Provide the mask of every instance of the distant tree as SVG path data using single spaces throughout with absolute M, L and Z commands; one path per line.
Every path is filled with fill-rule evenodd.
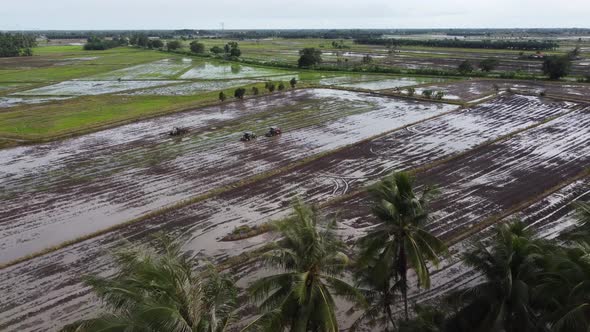
M 322 61 L 321 54 L 322 54 L 321 50 L 314 48 L 305 48 L 301 50 L 300 49 L 299 55 L 300 53 L 300 57 L 298 61 L 298 66 L 301 67 L 310 67 L 321 63 Z
M 220 54 L 224 52 L 224 49 L 218 46 L 214 46 L 210 49 L 211 53 L 217 54 Z
M 234 93 L 234 97 L 239 99 L 243 99 L 245 95 L 246 91 L 246 89 L 244 88 L 237 88 Z
M 573 60 L 577 59 L 580 55 L 581 54 L 581 50 L 579 46 L 576 47 L 567 53 L 568 58 L 572 60 Z
M 484 72 L 489 72 L 495 69 L 499 63 L 497 59 L 492 58 L 488 58 L 484 60 L 482 60 L 479 64 L 479 68 Z
M 265 83 L 265 87 L 270 93 L 274 92 L 275 88 L 276 88 L 275 83 L 271 82 L 267 82 Z
M 258 87 L 254 86 L 253 88 L 252 86 L 252 93 L 253 95 L 257 95 L 259 94 L 259 90 Z
M 412 97 L 413 95 L 414 97 L 415 92 L 415 88 L 411 87 L 409 87 L 408 89 L 407 87 L 407 92 L 408 96 Z
M 105 50 L 127 44 L 127 40 L 125 39 L 114 38 L 110 40 L 108 40 L 94 36 L 88 38 L 86 43 L 83 45 L 84 50 Z
M 278 86 L 278 90 L 281 91 L 283 91 L 285 88 L 285 86 L 283 82 L 280 82 Z
M 227 98 L 227 97 L 223 91 L 222 90 L 219 94 L 219 100 L 222 102 L 226 100 Z
M 240 57 L 241 55 L 241 50 L 238 48 L 232 48 L 230 51 L 230 56 L 235 57 Z
M 173 51 L 181 48 L 182 47 L 182 43 L 180 41 L 176 40 L 172 40 L 172 41 L 167 42 L 166 46 L 168 51 Z
M 443 99 L 445 94 L 443 93 L 445 92 L 439 91 L 437 93 L 436 91 L 435 98 L 435 99 L 440 100 L 442 100 Z
M 566 56 L 548 56 L 544 61 L 542 69 L 544 74 L 549 76 L 550 80 L 557 80 L 569 74 L 571 67 L 571 63 L 570 59 Z
M 202 43 L 195 41 L 194 41 L 190 43 L 190 46 L 191 52 L 198 54 L 201 54 L 205 52 L 205 45 Z
M 137 46 L 142 47 L 148 47 L 149 39 L 146 34 L 139 34 L 137 37 L 136 44 Z
M 164 44 L 162 40 L 158 39 L 154 39 L 149 41 L 149 48 L 152 48 L 159 49 L 164 47 Z
M 297 79 L 294 77 L 289 81 L 291 88 L 295 88 L 295 87 L 297 83 Z
M 369 54 L 365 55 L 364 55 L 362 59 L 362 63 L 364 64 L 368 64 L 372 63 L 373 59 Z
M 228 42 L 224 47 L 224 52 L 228 55 L 232 57 L 240 57 L 241 55 L 241 51 L 239 48 L 239 44 L 236 42 Z
M 458 66 L 458 69 L 457 69 L 460 74 L 465 75 L 471 73 L 474 69 L 472 65 L 469 61 L 465 60 Z

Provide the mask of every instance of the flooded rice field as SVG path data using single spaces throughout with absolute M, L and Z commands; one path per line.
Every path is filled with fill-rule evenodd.
M 53 101 L 57 101 L 69 99 L 72 97 L 0 97 L 0 108 L 7 108 L 22 105 L 39 104 Z
M 291 72 L 282 70 L 258 67 L 254 67 L 237 64 L 222 64 L 206 62 L 195 66 L 180 76 L 180 79 L 227 79 L 244 78 L 283 75 L 288 74 Z
M 155 81 L 91 81 L 71 80 L 30 90 L 22 91 L 12 95 L 25 96 L 74 96 L 97 95 L 119 92 L 129 90 L 142 89 L 165 85 L 177 83 L 177 81 L 167 81 L 163 80 Z
M 119 79 L 128 80 L 157 79 L 173 79 L 192 67 L 194 65 L 192 59 L 188 58 L 183 58 L 181 59 L 166 59 L 160 60 L 150 63 L 133 66 L 117 70 L 88 77 L 87 80 L 115 80 Z
M 427 83 L 440 82 L 444 82 L 448 80 L 441 78 L 431 78 L 409 77 L 405 77 L 403 78 L 393 78 L 381 80 L 364 82 L 345 84 L 338 85 L 344 87 L 359 88 L 373 90 L 380 90 L 397 88 L 418 85 Z
M 549 82 L 543 82 L 491 79 L 483 79 L 479 80 L 465 80 L 440 84 L 429 84 L 415 89 L 416 95 L 420 95 L 424 90 L 440 91 L 445 94 L 444 98 L 454 100 L 473 101 L 496 93 L 497 89 L 504 91 L 510 89 L 518 92 L 538 95 L 543 92 L 548 95 L 552 95 L 579 100 L 590 101 L 590 85 L 586 84 L 556 84 Z
M 455 109 L 453 105 L 423 103 L 372 96 L 353 92 L 320 89 L 291 92 L 287 95 L 260 98 L 221 106 L 211 107 L 136 123 L 68 140 L 29 147 L 0 150 L 0 184 L 4 203 L 0 215 L 0 262 L 6 262 L 117 224 L 245 178 L 281 167 L 300 159 L 347 145 Z M 189 134 L 179 139 L 169 138 L 166 133 L 174 126 L 189 127 Z M 270 125 L 280 125 L 285 132 L 281 137 L 269 138 L 262 136 Z M 244 143 L 239 141 L 242 130 L 254 130 L 261 136 L 256 141 Z
M 212 81 L 203 81 L 179 84 L 153 88 L 149 89 L 137 90 L 132 92 L 124 93 L 126 95 L 160 95 L 164 96 L 187 95 L 191 95 L 204 92 L 223 90 L 231 88 L 235 88 L 246 85 L 258 82 L 254 80 L 247 80 L 244 79 L 240 80 Z
M 111 267 L 106 250 L 116 247 L 120 238 L 141 242 L 149 241 L 148 235 L 163 230 L 187 241 L 185 247 L 192 255 L 217 260 L 260 246 L 270 239 L 268 235 L 232 242 L 219 242 L 220 238 L 242 224 L 255 225 L 286 214 L 291 200 L 296 193 L 313 202 L 323 203 L 338 196 L 356 191 L 390 171 L 413 168 L 452 156 L 456 157 L 420 173 L 420 183 L 438 184 L 443 192 L 433 207 L 438 218 L 431 229 L 448 238 L 467 230 L 485 218 L 539 195 L 549 188 L 580 173 L 590 162 L 590 120 L 588 107 L 573 103 L 555 102 L 532 97 L 505 95 L 475 107 L 447 113 L 354 145 L 265 179 L 233 188 L 203 201 L 168 212 L 4 269 L 0 281 L 0 291 L 6 295 L 0 306 L 0 327 L 25 331 L 52 330 L 92 312 L 95 301 L 80 283 L 79 277 L 90 272 L 108 274 Z M 340 140 L 362 132 L 371 132 L 379 123 L 402 122 L 405 115 L 392 118 L 386 114 L 397 114 L 395 110 L 382 113 L 372 105 L 372 110 L 328 121 L 321 127 L 308 126 L 295 130 L 297 138 L 279 137 L 285 140 L 288 153 L 302 153 L 301 146 L 321 151 L 326 145 L 330 148 L 341 146 Z M 341 211 L 346 218 L 341 225 L 341 232 L 351 241 L 371 225 L 365 195 L 358 194 L 330 205 L 330 209 Z M 47 164 L 51 158 L 68 159 L 80 149 L 87 151 L 87 157 L 107 152 L 94 151 L 91 139 L 86 145 L 78 143 L 62 150 L 60 157 L 42 150 L 36 152 L 41 164 Z M 119 149 L 125 151 L 128 145 L 145 145 L 158 140 L 153 132 L 135 144 L 132 133 L 135 129 L 125 126 L 129 132 L 115 140 L 126 141 Z M 261 165 L 271 167 L 276 153 L 269 140 L 256 151 Z M 341 108 L 337 101 L 341 98 L 369 100 L 366 96 L 351 93 L 346 96 L 329 97 L 333 91 L 313 90 L 311 100 L 316 93 Z M 554 120 L 490 145 L 479 145 L 557 116 Z M 179 155 L 183 163 L 178 163 L 171 168 L 178 173 L 195 167 L 190 161 L 192 153 Z M 154 172 L 148 179 L 161 177 L 171 172 L 165 169 L 159 173 L 157 166 L 145 166 L 143 172 Z M 22 152 L 10 158 L 19 160 L 12 169 L 22 169 L 34 160 L 23 159 Z M 145 188 L 139 188 L 130 197 L 140 197 L 138 202 L 144 203 Z M 242 171 L 259 166 L 253 158 L 252 162 L 238 164 Z M 351 123 L 370 123 L 364 128 L 346 126 L 347 119 L 355 119 Z M 385 101 L 378 99 L 375 104 L 386 109 L 390 102 L 399 103 L 394 99 Z M 1 181 L 19 181 L 23 176 L 17 172 Z M 70 214 L 92 214 L 92 208 L 80 208 Z M 253 151 L 237 146 L 236 150 L 247 158 Z M 104 146 L 117 151 L 117 144 L 108 143 L 108 137 L 103 137 Z M 230 162 L 217 171 L 226 173 L 236 166 Z M 6 229 L 23 226 L 13 222 L 1 225 Z M 80 223 L 75 221 L 66 227 L 60 227 L 61 232 Z M 108 192 L 102 195 L 107 200 L 117 192 Z M 193 177 L 186 177 L 182 181 L 198 183 Z M 412 113 L 412 107 L 403 108 L 402 114 Z M 434 115 L 444 112 L 433 108 L 429 111 Z M 358 134 L 351 142 L 359 141 L 364 135 Z M 27 242 L 16 242 L 19 247 L 26 248 Z M 338 136 L 339 129 L 347 130 L 346 135 Z M 320 137 L 317 143 L 304 137 Z M 193 141 L 191 137 L 181 140 L 180 144 Z M 12 234 L 24 234 L 27 230 L 19 229 Z M 51 232 L 50 226 L 36 233 Z M 232 149 L 235 136 L 226 145 Z M 290 158 L 285 153 L 275 159 Z M 127 190 L 124 182 L 117 190 Z M 28 212 L 21 212 L 24 219 Z M 46 236 L 37 234 L 35 239 Z

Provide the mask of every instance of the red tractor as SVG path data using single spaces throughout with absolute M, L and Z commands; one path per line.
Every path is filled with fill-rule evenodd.
M 282 133 L 281 129 L 278 127 L 273 127 L 275 126 L 271 127 L 270 127 L 269 131 L 264 135 L 267 137 L 271 137 L 281 135 Z

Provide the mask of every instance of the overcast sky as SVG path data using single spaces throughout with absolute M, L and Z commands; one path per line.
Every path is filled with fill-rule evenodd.
M 0 0 L 0 30 L 70 29 L 217 29 L 223 21 L 226 29 L 328 28 L 467 28 L 572 27 L 590 28 L 590 0 L 412 0 L 288 0 L 93 0 Z

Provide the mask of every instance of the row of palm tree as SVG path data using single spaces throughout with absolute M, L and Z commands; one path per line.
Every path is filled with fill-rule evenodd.
M 358 317 L 349 330 L 371 327 L 381 331 L 557 331 L 588 331 L 590 327 L 590 243 L 590 204 L 578 204 L 580 226 L 569 237 L 551 241 L 537 238 L 519 221 L 499 225 L 489 245 L 481 243 L 464 255 L 464 262 L 482 275 L 482 282 L 470 288 L 455 292 L 440 301 L 445 304 L 434 307 L 415 305 L 411 313 L 408 297 L 410 270 L 416 281 L 416 287 L 430 288 L 430 265 L 436 265 L 447 252 L 443 242 L 427 230 L 429 220 L 428 203 L 437 192 L 428 186 L 419 193 L 415 190 L 414 181 L 407 173 L 398 173 L 387 177 L 369 189 L 376 224 L 357 243 L 358 250 L 352 250 L 338 237 L 337 220 L 327 218 L 316 208 L 296 199 L 291 216 L 272 225 L 281 238 L 260 257 L 260 261 L 268 270 L 268 275 L 252 282 L 245 291 L 249 301 L 257 305 L 260 314 L 248 322 L 238 322 L 238 292 L 233 279 L 219 272 L 210 264 L 200 269 L 182 253 L 178 244 L 166 238 L 159 239 L 157 248 L 128 247 L 114 255 L 119 271 L 111 277 L 88 277 L 86 282 L 104 303 L 105 311 L 96 318 L 77 322 L 66 327 L 62 331 L 193 331 L 214 332 L 230 330 L 254 331 L 335 332 L 341 329 L 338 323 L 336 297 L 346 300 Z

